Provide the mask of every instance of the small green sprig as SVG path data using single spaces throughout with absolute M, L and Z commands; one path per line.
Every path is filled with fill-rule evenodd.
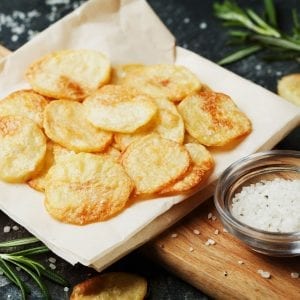
M 46 253 L 50 251 L 45 245 L 32 246 L 40 241 L 34 237 L 29 237 L 0 243 L 0 249 L 2 250 L 0 253 L 0 271 L 13 283 L 18 286 L 21 292 L 22 299 L 26 299 L 30 291 L 29 287 L 24 283 L 13 267 L 17 267 L 24 272 L 28 274 L 40 289 L 45 299 L 51 299 L 47 288 L 42 279 L 42 277 L 46 277 L 52 281 L 63 286 L 69 286 L 69 282 L 61 276 L 51 270 L 48 269 L 40 263 L 32 258 L 31 256 L 39 254 Z M 27 246 L 25 245 L 30 245 L 32 247 L 16 251 L 12 251 L 11 247 Z
M 300 56 L 300 23 L 296 10 L 292 10 L 293 23 L 292 34 L 284 34 L 278 27 L 278 23 L 275 6 L 273 0 L 264 0 L 265 16 L 264 18 L 251 9 L 243 9 L 236 4 L 233 0 L 225 0 L 223 3 L 215 2 L 213 6 L 214 10 L 215 16 L 224 21 L 223 26 L 230 27 L 229 34 L 232 44 L 238 44 L 242 46 L 240 49 L 217 62 L 222 65 L 228 64 L 242 59 L 257 52 L 264 50 L 267 50 L 267 54 L 266 59 L 275 60 L 292 59 L 299 60 Z

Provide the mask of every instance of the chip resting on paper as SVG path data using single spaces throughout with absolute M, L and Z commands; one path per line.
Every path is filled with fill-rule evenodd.
M 207 91 L 193 94 L 187 97 L 178 105 L 178 109 L 183 119 L 188 133 L 202 144 L 208 146 L 224 146 L 250 133 L 252 129 L 251 122 L 247 117 L 235 104 L 230 97 L 224 94 Z
M 93 125 L 105 130 L 116 132 L 130 133 L 135 131 L 142 126 L 149 122 L 158 109 L 150 97 L 140 93 L 133 89 L 132 88 L 119 85 L 108 85 L 103 87 L 91 96 L 86 99 L 83 103 L 87 112 L 87 118 Z
M 133 181 L 136 187 L 136 194 L 152 194 L 157 192 L 185 175 L 189 168 L 191 160 L 187 150 L 182 145 L 170 140 L 162 138 L 156 134 L 152 134 L 138 140 L 130 144 L 122 155 L 121 161 L 126 171 Z
M 190 155 L 192 162 L 190 169 L 186 176 L 173 184 L 165 188 L 159 192 L 161 195 L 164 194 L 180 193 L 185 192 L 199 185 L 205 181 L 211 173 L 213 169 L 214 165 L 213 157 L 207 149 L 203 146 L 197 143 L 189 143 L 184 145 L 188 151 Z
M 45 207 L 52 217 L 63 222 L 80 225 L 84 225 L 89 223 L 103 221 L 115 215 L 124 208 L 129 198 L 133 188 L 133 183 L 121 165 L 107 155 L 98 155 L 87 153 L 79 153 L 67 157 L 62 161 L 54 165 L 49 171 L 47 177 L 47 184 L 45 188 Z
M 26 77 L 34 90 L 43 95 L 57 99 L 82 100 L 110 80 L 111 67 L 108 58 L 99 52 L 91 50 L 63 50 L 59 51 L 53 52 L 32 63 L 27 70 Z
M 289 101 L 299 106 L 300 106 L 300 76 L 299 72 L 294 74 L 290 74 L 283 77 L 278 81 L 278 87 L 277 85 L 278 93 L 279 95 Z
M 158 65 L 139 66 L 133 65 L 135 67 L 125 67 L 123 73 L 119 72 L 123 77 L 121 81 L 122 84 L 133 87 L 139 91 L 147 94 L 153 97 L 164 98 L 174 102 L 179 102 L 188 95 L 193 92 L 199 91 L 201 88 L 201 84 L 198 78 L 188 69 L 182 66 L 160 64 Z
M 158 133 L 161 137 L 172 140 L 179 143 L 182 143 L 184 139 L 184 124 L 182 118 L 178 112 L 176 106 L 171 102 L 163 98 L 153 98 L 158 108 L 158 112 L 157 113 L 150 122 L 133 133 L 129 134 L 116 133 L 114 137 L 117 144 L 120 149 L 124 150 L 129 144 L 138 139 L 144 136 L 153 133 Z
M 38 126 L 38 125 L 31 120 L 24 117 L 16 116 L 7 116 L 3 117 L 0 117 L 0 177 L 3 181 L 15 183 L 24 182 L 29 179 L 41 168 L 46 151 L 46 139 L 42 131 Z
M 95 127 L 90 123 L 89 123 L 85 117 L 85 111 L 84 107 L 81 103 L 67 100 L 56 100 L 50 102 L 47 106 L 44 113 L 44 126 L 47 136 L 53 141 L 71 150 L 81 152 L 100 152 L 105 150 L 112 141 L 112 134 Z
M 21 90 L 12 93 L 0 101 L 0 116 L 15 115 L 26 117 L 30 119 L 36 123 L 41 127 L 43 126 L 43 113 L 46 106 L 48 102 L 45 97 L 36 93 L 32 90 Z
M 145 299 L 147 292 L 147 281 L 142 277 L 134 274 L 122 272 L 110 272 L 93 277 L 84 281 L 80 283 L 75 286 L 70 297 L 70 300 L 137 300 L 141 300 Z

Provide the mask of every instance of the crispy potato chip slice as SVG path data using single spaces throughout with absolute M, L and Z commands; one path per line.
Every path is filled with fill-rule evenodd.
M 283 77 L 279 80 L 277 88 L 278 90 L 278 94 L 282 97 L 291 102 L 299 106 L 300 106 L 300 74 L 296 73 L 297 74 L 291 74 Z
M 116 133 L 114 137 L 117 144 L 120 149 L 124 150 L 129 144 L 138 139 L 144 136 L 153 133 L 158 133 L 161 137 L 175 141 L 179 143 L 183 143 L 184 137 L 184 124 L 182 118 L 178 112 L 176 106 L 171 102 L 165 99 L 161 98 L 153 98 L 158 108 L 158 112 L 150 122 L 133 133 L 130 134 Z
M 44 97 L 31 90 L 21 90 L 12 93 L 0 101 L 0 116 L 15 115 L 26 117 L 30 119 L 36 123 L 41 127 L 43 126 L 43 113 L 46 106 L 48 102 Z
M 192 164 L 190 170 L 186 176 L 182 179 L 172 185 L 169 186 L 160 191 L 159 194 L 167 194 L 180 193 L 185 192 L 197 186 L 204 182 L 210 174 L 213 168 L 214 164 L 213 158 L 208 150 L 202 145 L 193 143 L 189 143 L 184 145 L 188 151 L 192 160 Z
M 147 94 L 155 98 L 165 98 L 174 102 L 179 102 L 188 95 L 201 89 L 201 84 L 198 78 L 189 70 L 183 66 L 162 64 L 153 65 L 134 67 L 125 69 L 121 83 L 128 86 L 132 86 L 139 91 Z
M 187 97 L 179 104 L 178 108 L 179 112 L 183 118 L 188 133 L 202 144 L 208 146 L 223 146 L 230 143 L 235 140 L 248 134 L 251 132 L 251 123 L 245 114 L 239 110 L 230 97 L 224 94 L 206 91 L 194 94 Z
M 46 55 L 29 66 L 26 73 L 26 77 L 34 90 L 43 95 L 54 98 L 59 99 L 82 100 L 101 86 L 107 83 L 110 79 L 111 66 L 108 58 L 99 52 L 91 50 L 61 50 Z
M 130 196 L 133 186 L 132 181 L 126 173 L 122 166 L 106 155 L 98 155 L 86 153 L 80 153 L 67 156 L 60 163 L 56 163 L 49 171 L 47 177 L 47 184 L 45 188 L 45 206 L 52 217 L 62 222 L 80 225 L 84 225 L 89 223 L 103 221 L 113 216 L 124 208 Z
M 122 272 L 112 272 L 110 273 L 102 274 L 86 280 L 78 284 L 74 287 L 71 295 L 70 300 L 137 300 L 144 300 L 147 293 L 147 281 L 142 277 L 134 274 Z
M 136 187 L 136 194 L 152 194 L 157 192 L 183 176 L 188 171 L 190 164 L 190 157 L 186 149 L 181 145 L 173 141 L 161 138 L 159 135 L 153 134 L 144 137 L 130 144 L 122 155 L 121 161 L 126 171 L 132 179 Z
M 55 142 L 71 150 L 79 152 L 96 152 L 104 151 L 112 141 L 112 134 L 95 127 L 86 120 L 85 115 L 85 110 L 82 104 L 77 102 L 65 100 L 56 100 L 47 105 L 44 116 L 44 125 L 45 131 L 48 137 Z
M 147 96 L 138 93 L 134 90 L 125 86 L 107 85 L 102 88 L 84 101 L 87 112 L 87 119 L 95 126 L 105 130 L 116 132 L 130 133 L 135 131 L 142 126 L 149 122 L 156 112 L 157 108 L 151 98 Z
M 14 183 L 24 182 L 31 178 L 41 167 L 46 153 L 46 139 L 43 133 L 36 123 L 27 118 L 18 116 L 5 116 L 0 118 L 0 178 L 4 181 Z

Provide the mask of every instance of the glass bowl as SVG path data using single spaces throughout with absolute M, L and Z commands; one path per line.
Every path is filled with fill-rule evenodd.
M 272 256 L 295 256 L 300 255 L 300 231 L 283 233 L 267 231 L 252 227 L 241 222 L 232 215 L 232 201 L 236 193 L 239 193 L 243 187 L 257 183 L 263 180 L 272 180 L 278 178 L 282 178 L 290 180 L 300 180 L 300 152 L 294 151 L 273 150 L 254 154 L 241 159 L 234 163 L 225 170 L 220 177 L 217 184 L 214 199 L 215 206 L 220 216 L 221 221 L 226 229 L 232 234 L 249 246 L 254 251 Z

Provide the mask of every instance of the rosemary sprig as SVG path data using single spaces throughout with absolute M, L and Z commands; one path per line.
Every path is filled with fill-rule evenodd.
M 57 283 L 63 286 L 69 286 L 68 281 L 58 274 L 48 269 L 40 263 L 32 258 L 31 256 L 43 253 L 49 252 L 49 250 L 46 246 L 42 245 L 36 246 L 29 248 L 16 251 L 11 251 L 11 247 L 16 247 L 33 244 L 39 242 L 39 240 L 33 237 L 28 238 L 18 239 L 14 240 L 0 243 L 0 248 L 6 249 L 10 249 L 10 252 L 5 251 L 0 253 L 0 271 L 13 283 L 20 288 L 22 299 L 26 299 L 27 295 L 31 292 L 28 287 L 22 280 L 12 266 L 19 267 L 23 271 L 28 274 L 39 287 L 45 299 L 50 299 L 50 295 L 46 286 L 43 282 L 42 277 L 45 277 L 56 283 Z
M 296 10 L 292 10 L 293 24 L 292 34 L 284 34 L 278 27 L 276 12 L 273 0 L 264 0 L 265 15 L 266 19 L 262 18 L 261 16 L 251 9 L 243 9 L 236 4 L 233 0 L 226 0 L 221 3 L 217 2 L 213 5 L 215 16 L 224 21 L 224 26 L 228 27 L 239 27 L 230 30 L 229 33 L 232 43 L 245 45 L 244 47 L 224 58 L 218 62 L 223 65 L 234 62 L 239 60 L 254 53 L 265 49 L 268 50 L 268 56 L 274 60 L 275 56 L 277 56 L 277 60 L 292 58 L 299 59 L 300 55 L 300 23 Z M 288 56 L 286 54 L 288 50 Z

